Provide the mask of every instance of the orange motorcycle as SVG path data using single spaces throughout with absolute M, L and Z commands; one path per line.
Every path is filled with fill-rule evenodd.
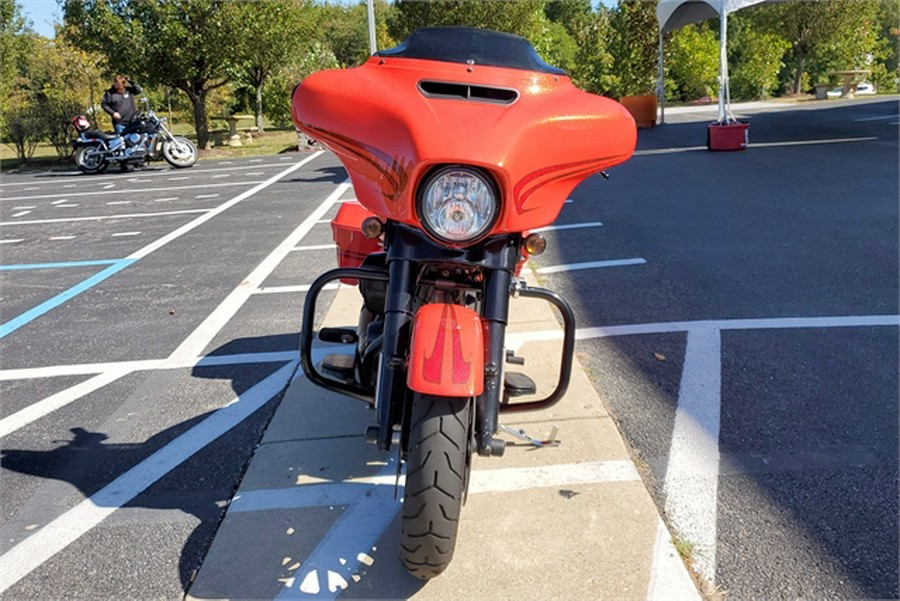
M 500 456 L 505 443 L 497 437 L 500 412 L 543 409 L 559 401 L 567 389 L 574 352 L 574 317 L 566 301 L 549 290 L 527 286 L 518 273 L 528 256 L 542 252 L 546 241 L 534 230 L 554 222 L 573 188 L 587 177 L 629 159 L 636 144 L 636 131 L 633 117 L 615 101 L 578 90 L 564 72 L 545 63 L 525 39 L 513 35 L 468 28 L 419 29 L 398 47 L 378 52 L 358 68 L 317 72 L 293 91 L 292 114 L 295 126 L 339 156 L 350 176 L 359 203 L 344 203 L 332 224 L 342 266 L 318 276 L 307 294 L 301 333 L 301 364 L 309 381 L 374 404 L 376 420 L 365 436 L 383 452 L 396 445 L 406 470 L 399 555 L 406 569 L 425 580 L 442 573 L 452 558 L 473 455 Z M 519 362 L 503 346 L 512 295 L 542 299 L 557 307 L 563 318 L 564 339 L 560 373 L 555 389 L 547 398 L 522 402 L 509 399 L 535 393 L 534 383 L 524 374 L 505 373 L 505 362 Z M 336 280 L 357 284 L 363 299 L 357 327 L 313 329 L 318 296 L 326 284 Z M 332 355 L 314 365 L 312 349 L 314 338 L 354 345 L 353 355 Z

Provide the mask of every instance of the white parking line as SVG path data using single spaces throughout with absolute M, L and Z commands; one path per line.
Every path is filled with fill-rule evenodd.
M 66 203 L 64 204 L 56 204 L 57 209 L 58 208 L 75 208 L 81 205 L 77 203 Z
M 76 236 L 72 235 L 62 235 L 58 236 L 53 236 L 47 239 L 53 241 L 71 240 L 76 238 Z
M 33 211 L 29 210 L 25 210 L 12 214 L 12 216 L 10 217 L 16 218 L 24 216 L 31 213 Z
M 123 232 L 115 233 L 111 234 L 111 237 L 130 237 L 137 236 L 142 234 L 142 232 L 138 231 L 137 232 L 133 231 L 129 232 Z
M 782 147 L 850 143 L 868 142 L 877 140 L 880 138 L 872 136 L 872 137 L 843 138 L 835 139 L 803 140 L 794 141 L 776 142 L 763 143 L 755 142 L 750 143 L 750 148 Z M 698 151 L 704 151 L 708 150 L 706 146 L 691 146 L 687 147 L 678 147 L 659 149 L 638 150 L 633 153 L 634 157 Z
M 19 243 L 24 241 L 26 239 L 0 239 L 0 244 L 14 244 Z
M 297 359 L 297 350 L 293 351 L 246 353 L 223 355 L 208 355 L 179 362 L 168 359 L 136 360 L 115 362 L 59 365 L 39 367 L 0 369 L 0 381 L 52 378 L 57 377 L 87 375 L 96 375 L 111 371 L 123 371 L 129 373 L 143 371 L 181 369 L 187 368 L 272 363 L 287 363 Z
M 188 210 L 154 212 L 146 213 L 120 214 L 81 217 L 59 218 L 21 221 L 19 222 L 0 222 L 0 226 L 21 225 L 29 225 L 86 221 L 92 221 L 124 219 L 167 216 L 187 214 L 207 213 L 216 209 L 186 209 Z
M 24 205 L 26 206 L 20 206 L 14 207 L 11 209 L 15 211 L 22 210 L 32 210 L 38 207 L 31 205 Z
M 854 122 L 865 122 L 872 121 L 885 120 L 897 118 L 897 115 L 880 115 L 882 116 L 877 116 L 862 118 L 854 119 Z
M 309 291 L 311 285 L 292 285 L 290 286 L 283 286 L 263 287 L 259 288 L 252 293 L 256 294 L 274 294 L 297 293 L 304 293 Z M 335 283 L 328 283 L 321 290 L 335 290 L 339 288 L 339 284 Z
M 688 332 L 674 425 L 668 457 L 664 487 L 666 514 L 678 535 L 693 545 L 692 562 L 694 568 L 710 582 L 714 582 L 716 565 L 717 493 L 719 470 L 719 442 L 721 395 L 721 332 L 714 328 L 698 328 Z
M 75 181 L 80 182 L 88 181 L 98 184 L 105 181 L 114 182 L 121 182 L 123 178 L 119 175 L 94 175 L 89 177 L 81 175 L 61 176 L 53 181 L 53 186 L 58 188 L 67 185 L 79 185 L 66 183 Z M 200 166 L 196 166 L 190 169 L 191 177 L 200 174 L 204 175 L 219 172 L 235 172 L 265 168 L 277 169 L 282 166 L 275 164 L 262 165 L 254 164 L 252 165 L 204 168 Z M 175 171 L 170 169 L 156 169 L 142 173 L 141 178 L 155 179 L 171 177 Z M 13 182 L 5 181 L 0 182 L 0 187 L 10 188 L 14 187 L 27 186 L 33 182 Z M 30 191 L 42 189 L 39 185 L 21 189 Z M 294 160 L 295 156 L 282 157 L 286 160 Z M 191 179 L 186 175 L 183 179 Z
M 131 204 L 134 202 L 130 200 L 120 200 L 118 201 L 110 201 L 105 204 L 110 205 L 124 205 Z
M 60 199 L 50 203 L 52 205 L 57 205 L 68 202 L 68 199 L 66 198 L 62 199 Z
M 324 244 L 320 245 L 299 246 L 290 250 L 294 251 L 308 251 L 329 250 L 336 249 L 338 245 L 334 244 Z
M 583 222 L 585 223 L 580 223 L 556 225 L 547 226 L 531 230 L 534 232 L 542 232 L 557 231 L 579 229 L 600 227 L 604 225 L 600 222 Z
M 637 265 L 645 264 L 646 260 L 642 258 L 632 258 L 628 259 L 609 260 L 577 263 L 549 266 L 537 269 L 537 273 L 546 274 L 591 269 Z
M 154 202 L 164 202 L 177 200 L 180 198 L 178 197 L 166 197 L 162 198 L 154 199 Z
M 110 369 L 93 377 L 50 396 L 0 420 L 0 439 L 65 406 L 131 373 L 131 369 L 119 367 Z
M 220 196 L 220 194 L 207 194 L 203 195 L 199 195 L 195 196 L 195 199 L 201 199 L 216 198 Z
M 120 195 L 124 193 L 134 194 L 147 192 L 176 191 L 180 191 L 199 188 L 203 189 L 210 188 L 228 187 L 252 185 L 257 185 L 264 182 L 256 180 L 247 180 L 249 181 L 234 182 L 212 183 L 194 185 L 166 187 L 111 190 L 105 190 L 108 186 L 104 187 L 104 190 L 91 192 L 78 192 L 69 194 L 69 197 L 80 196 L 96 196 L 102 194 L 115 194 Z M 5 199 L 8 201 L 19 200 L 32 200 L 50 198 L 55 198 L 59 195 L 37 195 L 33 196 L 24 196 Z

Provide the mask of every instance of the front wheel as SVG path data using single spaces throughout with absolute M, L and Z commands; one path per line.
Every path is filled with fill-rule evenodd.
M 196 147 L 191 141 L 183 137 L 177 136 L 169 140 L 164 141 L 162 148 L 162 154 L 166 161 L 175 168 L 183 168 L 190 167 L 198 160 L 198 152 Z
M 98 174 L 106 171 L 108 164 L 103 155 L 103 151 L 98 146 L 80 146 L 76 151 L 74 157 L 74 161 L 77 168 L 86 174 Z
M 473 405 L 470 399 L 423 395 L 416 393 L 413 401 L 407 460 L 407 472 L 402 513 L 402 527 L 399 551 L 401 561 L 410 574 L 423 580 L 437 576 L 450 564 L 454 551 L 461 508 L 467 485 L 471 458 L 469 433 L 472 419 Z

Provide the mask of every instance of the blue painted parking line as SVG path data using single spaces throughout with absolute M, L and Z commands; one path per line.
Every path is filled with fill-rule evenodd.
M 51 269 L 81 267 L 86 267 L 104 265 L 114 265 L 124 259 L 112 259 L 110 260 L 95 260 L 48 263 L 20 264 L 0 265 L 0 271 L 34 270 L 39 269 Z
M 44 314 L 78 295 L 136 262 L 138 259 L 121 259 L 115 261 L 105 269 L 63 292 L 49 299 L 11 320 L 0 325 L 0 338 L 2 338 Z

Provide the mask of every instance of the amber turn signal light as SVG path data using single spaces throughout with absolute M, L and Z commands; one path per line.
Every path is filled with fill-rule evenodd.
M 364 236 L 370 239 L 377 239 L 383 232 L 383 223 L 376 217 L 369 217 L 362 221 L 361 230 Z
M 541 234 L 533 233 L 526 237 L 524 244 L 524 248 L 529 255 L 536 256 L 542 254 L 546 249 L 546 240 Z

